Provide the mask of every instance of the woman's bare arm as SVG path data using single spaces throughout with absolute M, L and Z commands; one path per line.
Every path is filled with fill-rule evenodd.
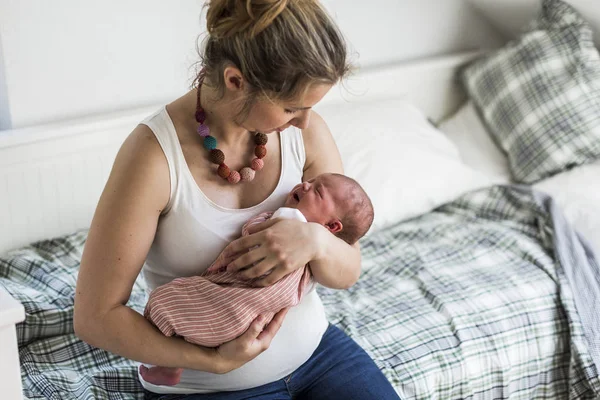
M 310 267 L 316 281 L 324 286 L 336 289 L 345 289 L 355 284 L 360 275 L 361 260 L 360 247 L 358 243 L 351 245 L 333 235 L 325 228 L 316 224 L 311 224 L 316 240 L 315 258 L 310 263 Z M 309 180 L 323 173 L 343 173 L 343 167 L 339 151 L 330 131 L 325 122 L 314 110 L 311 116 L 309 126 L 303 132 L 306 156 L 306 161 L 304 170 L 303 181 Z
M 122 145 L 96 210 L 84 249 L 75 295 L 74 326 L 76 335 L 91 345 L 137 361 L 162 366 L 194 369 L 223 374 L 242 365 L 266 349 L 282 322 L 285 312 L 280 313 L 263 331 L 264 321 L 257 318 L 245 334 L 235 340 L 213 349 L 197 346 L 178 338 L 165 336 L 140 314 L 125 305 L 130 297 L 132 288 L 145 260 L 155 235 L 159 216 L 169 199 L 170 181 L 167 162 L 154 135 L 147 126 L 139 125 Z
M 170 191 L 168 166 L 165 157 L 148 126 L 139 125 L 125 141 L 119 151 L 109 178 L 98 204 L 84 249 L 76 290 L 74 316 L 74 326 L 76 334 L 89 344 L 138 361 L 165 366 L 182 367 L 203 366 L 207 371 L 213 368 L 213 352 L 204 351 L 180 339 L 166 337 L 149 323 L 144 317 L 125 305 L 129 299 L 133 285 L 141 269 L 155 234 L 159 215 L 168 201 Z

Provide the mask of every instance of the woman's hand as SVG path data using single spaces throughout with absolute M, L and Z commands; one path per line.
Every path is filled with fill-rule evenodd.
M 264 317 L 260 316 L 254 320 L 244 334 L 233 340 L 213 349 L 214 353 L 214 363 L 212 363 L 213 369 L 207 372 L 223 374 L 231 371 L 240 367 L 257 356 L 268 348 L 273 338 L 280 328 L 285 317 L 289 309 L 285 308 L 278 312 L 273 318 L 269 324 L 265 326 L 265 322 Z M 171 386 L 178 384 L 184 368 L 172 368 L 156 366 L 151 368 L 141 365 L 139 371 L 143 379 L 147 382 L 158 385 Z
M 273 338 L 278 331 L 282 324 L 283 320 L 289 309 L 285 308 L 278 312 L 273 318 L 269 324 L 265 326 L 264 316 L 260 316 L 255 319 L 245 333 L 239 337 L 216 348 L 217 358 L 217 365 L 216 372 L 223 374 L 240 367 L 257 356 L 268 348 Z
M 321 230 L 328 233 L 326 229 L 318 224 L 301 222 L 302 221 L 275 218 L 248 228 L 249 235 L 235 240 L 228 245 L 223 251 L 225 257 L 236 257 L 227 267 L 227 272 L 239 272 L 240 276 L 249 280 L 253 278 L 253 286 L 267 286 L 271 285 L 297 269 L 303 267 L 309 262 L 318 258 L 321 251 L 319 247 Z

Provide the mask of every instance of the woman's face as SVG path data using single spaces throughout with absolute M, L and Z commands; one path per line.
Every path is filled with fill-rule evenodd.
M 303 99 L 295 101 L 280 102 L 262 98 L 257 100 L 250 110 L 247 117 L 240 125 L 249 131 L 253 131 L 265 133 L 280 132 L 284 130 L 290 126 L 294 126 L 300 129 L 305 129 L 308 125 L 312 107 L 320 101 L 331 88 L 333 85 L 323 84 L 313 84 L 307 91 Z

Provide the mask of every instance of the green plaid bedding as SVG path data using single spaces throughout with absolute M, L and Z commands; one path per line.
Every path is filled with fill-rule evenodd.
M 574 296 L 555 257 L 551 217 L 528 192 L 509 187 L 494 187 L 469 194 L 428 214 L 381 231 L 363 240 L 363 275 L 355 286 L 345 292 L 318 288 L 331 321 L 342 328 L 367 350 L 403 399 L 598 399 L 600 383 L 575 306 Z M 0 284 L 24 305 L 28 317 L 17 327 L 24 394 L 29 399 L 123 399 L 142 398 L 142 390 L 137 380 L 134 362 L 87 345 L 73 335 L 72 318 L 74 286 L 86 232 L 82 231 L 53 240 L 40 242 L 0 258 Z M 128 304 L 139 311 L 143 310 L 143 282 L 138 278 Z

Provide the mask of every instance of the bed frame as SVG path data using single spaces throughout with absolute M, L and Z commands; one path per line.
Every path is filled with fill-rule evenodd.
M 51 238 L 89 227 L 96 205 L 109 174 L 116 153 L 126 137 L 140 121 L 163 105 L 154 106 L 80 119 L 0 132 L 0 255 L 10 250 L 38 240 Z M 341 108 L 347 102 L 403 97 L 419 107 L 434 123 L 456 110 L 464 100 L 464 93 L 455 78 L 457 68 L 480 54 L 479 50 L 428 59 L 401 63 L 363 71 L 351 78 L 339 89 L 333 88 L 320 104 L 339 103 Z M 7 379 L 3 385 L 3 399 L 20 398 L 21 388 L 15 330 L 13 326 L 24 319 L 23 308 L 0 289 L 0 376 Z

